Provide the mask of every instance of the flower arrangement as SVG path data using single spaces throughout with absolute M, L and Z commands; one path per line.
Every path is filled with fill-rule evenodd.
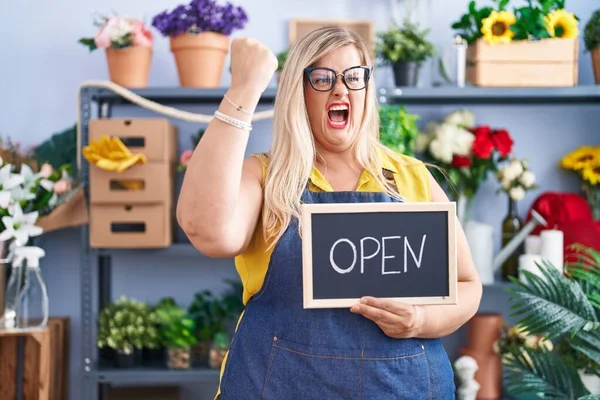
M 56 207 L 69 197 L 73 184 L 69 164 L 56 169 L 51 165 L 46 163 L 40 164 L 31 157 L 20 150 L 20 143 L 9 140 L 0 140 L 0 241 L 14 241 L 15 246 L 25 246 L 31 237 L 35 237 L 43 234 L 43 229 L 35 224 L 39 218 L 48 214 Z
M 100 16 L 99 20 L 93 23 L 99 30 L 94 38 L 81 38 L 78 42 L 88 47 L 91 52 L 99 48 L 104 49 L 112 48 L 116 49 L 120 49 L 133 46 L 139 46 L 152 47 L 153 41 L 153 34 L 143 22 L 132 18 L 127 18 L 115 14 L 108 16 Z
M 524 6 L 515 8 L 511 11 L 508 7 L 511 0 L 493 0 L 494 6 L 477 7 L 475 0 L 469 3 L 468 11 L 450 26 L 471 45 L 480 38 L 490 44 L 504 44 L 521 40 L 539 40 L 547 38 L 577 38 L 579 34 L 578 23 L 578 17 L 565 9 L 565 0 L 529 0 Z
M 494 129 L 487 125 L 475 125 L 475 117 L 469 110 L 461 109 L 446 115 L 441 122 L 432 122 L 427 125 L 424 132 L 417 140 L 416 149 L 448 173 L 451 183 L 457 190 L 459 194 L 471 199 L 475 196 L 480 186 L 487 178 L 489 172 L 497 172 L 499 164 L 507 159 L 512 152 L 514 142 L 507 129 Z
M 582 185 L 582 189 L 593 212 L 595 219 L 600 219 L 600 146 L 582 146 L 565 155 L 560 162 L 560 167 L 575 173 L 578 177 Z
M 104 307 L 100 312 L 99 320 L 97 346 L 101 349 L 108 348 L 115 350 L 119 354 L 132 356 L 134 349 L 153 348 L 158 347 L 159 341 L 159 336 L 156 324 L 157 322 L 155 313 L 151 309 L 148 304 L 121 296 L 117 301 Z
M 535 188 L 535 182 L 536 178 L 534 173 L 528 168 L 528 162 L 514 158 L 498 170 L 496 176 L 501 185 L 501 190 L 508 194 L 512 200 L 519 201 L 525 197 L 526 192 Z
M 218 5 L 216 0 L 192 0 L 189 4 L 176 6 L 172 11 L 163 11 L 153 17 L 152 24 L 162 35 L 166 37 L 179 35 L 185 33 L 197 34 L 203 32 L 216 32 L 225 35 L 229 35 L 237 29 L 243 29 L 249 19 L 243 7 L 235 6 L 228 2 L 224 5 Z

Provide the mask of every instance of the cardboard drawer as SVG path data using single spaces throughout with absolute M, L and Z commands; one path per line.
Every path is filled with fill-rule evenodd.
M 177 134 L 176 127 L 166 119 L 162 118 L 134 118 L 130 119 L 118 118 L 112 118 L 110 119 L 91 119 L 89 125 L 89 141 L 101 139 L 100 138 L 105 135 L 112 137 L 119 137 L 132 153 L 141 153 L 145 155 L 149 162 L 163 162 L 167 161 L 174 162 L 178 159 L 177 154 Z
M 171 246 L 173 239 L 173 228 L 171 208 L 163 204 L 148 205 L 143 204 L 139 205 L 90 205 L 90 247 L 95 248 L 159 248 Z
M 108 171 L 91 165 L 89 171 L 90 193 L 90 204 L 119 204 L 123 205 L 163 203 L 168 206 L 172 205 L 173 191 L 174 168 L 173 164 L 165 163 L 156 163 L 138 164 L 122 172 Z

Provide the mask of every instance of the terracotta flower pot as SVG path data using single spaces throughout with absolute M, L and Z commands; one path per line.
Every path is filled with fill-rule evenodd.
M 121 49 L 107 48 L 106 53 L 109 75 L 111 81 L 124 87 L 133 88 L 142 88 L 147 86 L 152 57 L 152 48 L 145 46 L 133 46 Z
M 595 80 L 595 84 L 600 84 L 600 47 L 599 47 L 592 50 L 591 51 L 592 62 Z
M 170 38 L 170 48 L 174 55 L 178 71 L 180 85 L 185 87 L 214 88 L 220 85 L 225 60 L 229 50 L 230 37 L 216 32 L 203 32 L 199 34 L 190 34 L 186 33 Z
M 494 342 L 500 338 L 501 330 L 503 322 L 503 318 L 501 314 L 476 314 L 467 324 L 467 330 L 468 330 L 466 347 L 469 349 L 478 353 L 489 354 L 494 353 Z

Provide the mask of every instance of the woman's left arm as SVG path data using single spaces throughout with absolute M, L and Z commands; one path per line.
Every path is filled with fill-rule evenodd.
M 418 306 L 387 300 L 370 297 L 362 298 L 360 304 L 352 306 L 351 311 L 361 314 L 377 323 L 388 336 L 399 338 L 415 337 L 426 338 L 439 338 L 453 333 L 471 318 L 478 310 L 482 294 L 482 285 L 473 261 L 469 246 L 463 229 L 457 218 L 457 269 L 458 289 L 457 293 L 458 305 L 426 305 Z M 432 202 L 449 202 L 448 197 L 430 173 L 429 176 Z

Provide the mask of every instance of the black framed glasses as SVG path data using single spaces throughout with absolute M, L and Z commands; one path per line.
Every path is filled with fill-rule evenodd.
M 373 68 L 369 66 L 355 66 L 346 69 L 339 73 L 330 68 L 324 67 L 309 67 L 304 70 L 307 79 L 314 90 L 324 92 L 332 90 L 337 82 L 338 76 L 341 76 L 343 82 L 349 90 L 361 90 L 366 88 Z

